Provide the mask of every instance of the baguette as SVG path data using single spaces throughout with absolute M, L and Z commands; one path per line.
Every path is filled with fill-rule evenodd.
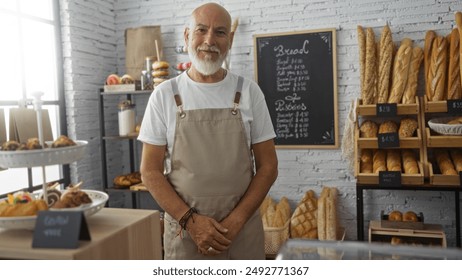
M 417 161 L 415 154 L 412 150 L 408 149 L 404 149 L 401 151 L 402 157 L 402 163 L 403 169 L 405 174 L 419 174 L 419 169 Z
M 393 50 L 394 46 L 393 44 L 391 30 L 387 24 L 383 29 L 380 41 L 378 70 L 378 96 L 377 103 L 387 103 L 388 99 L 390 83 L 390 77 L 392 66 Z
M 447 77 L 447 100 L 458 99 L 462 99 L 462 89 L 460 69 L 460 38 L 459 33 L 457 29 L 453 29 L 450 34 L 449 49 L 449 63 Z
M 412 57 L 410 63 L 408 79 L 404 92 L 402 100 L 402 104 L 413 104 L 417 102 L 415 98 L 417 90 L 418 80 L 418 76 L 421 64 L 423 57 L 423 50 L 419 47 L 414 47 L 412 53 Z
M 388 101 L 388 103 L 399 103 L 401 102 L 408 79 L 411 58 L 412 56 L 412 41 L 406 37 L 402 42 L 395 57 L 393 69 L 392 87 Z
M 363 149 L 362 151 L 361 149 L 360 164 L 360 173 L 369 173 L 367 174 L 373 173 L 373 155 L 372 150 L 368 149 Z
M 398 171 L 402 172 L 401 163 L 401 155 L 399 150 L 393 149 L 389 149 L 391 150 L 387 150 L 386 162 L 388 171 Z
M 450 152 L 451 157 L 454 164 L 454 166 L 457 172 L 462 172 L 462 150 L 458 149 L 451 149 Z
M 358 25 L 357 28 L 358 43 L 359 51 L 360 76 L 360 82 L 361 98 L 364 103 L 366 96 L 364 81 L 365 77 L 366 62 L 365 64 L 366 58 L 366 35 L 362 27 L 363 26 Z
M 457 173 L 453 164 L 450 158 L 448 151 L 443 149 L 444 150 L 435 150 L 434 152 L 436 161 L 442 175 L 457 175 Z
M 384 150 L 376 150 L 373 155 L 373 173 L 379 174 L 378 173 L 381 171 L 387 171 L 386 162 L 386 151 Z
M 424 65 L 425 71 L 424 75 L 425 79 L 425 91 L 426 99 L 430 101 L 431 99 L 432 101 L 432 94 L 430 90 L 431 79 L 430 74 L 430 69 L 432 50 L 433 42 L 436 37 L 436 33 L 432 30 L 430 30 L 426 32 L 424 47 Z
M 431 101 L 440 101 L 445 99 L 445 85 L 446 81 L 447 61 L 447 52 L 448 54 L 447 46 L 447 42 L 446 38 L 442 36 L 438 36 L 433 42 L 432 51 L 431 61 L 429 73 L 430 82 L 430 89 L 432 97 Z
M 329 240 L 337 240 L 337 226 L 338 228 L 337 221 L 337 198 L 338 192 L 336 188 L 332 186 L 329 190 L 329 195 L 327 200 L 326 211 L 326 239 Z
M 326 240 L 327 232 L 326 228 L 327 210 L 327 201 L 329 194 L 329 188 L 327 187 L 323 187 L 321 193 L 321 194 L 318 200 L 317 217 L 317 218 L 318 240 Z
M 374 32 L 372 28 L 367 28 L 366 33 L 366 48 L 365 73 L 364 84 L 365 96 L 363 100 L 363 104 L 367 105 L 368 104 L 374 104 L 377 94 L 377 80 L 376 57 L 376 49 L 375 36 Z

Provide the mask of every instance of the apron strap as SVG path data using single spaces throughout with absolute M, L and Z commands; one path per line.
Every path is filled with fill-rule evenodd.
M 230 112 L 234 115 L 236 115 L 240 100 L 241 96 L 241 93 L 243 85 L 243 77 L 241 76 L 238 77 L 238 82 L 236 88 L 236 93 L 234 98 L 233 107 L 232 111 Z
M 179 94 L 178 85 L 176 79 L 172 79 L 170 80 L 171 82 L 172 90 L 173 92 L 176 105 L 180 114 L 180 117 L 183 118 L 187 115 L 186 114 L 183 109 L 183 106 L 181 98 Z

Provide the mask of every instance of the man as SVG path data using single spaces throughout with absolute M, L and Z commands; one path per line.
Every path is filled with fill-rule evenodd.
M 256 83 L 226 71 L 221 66 L 232 44 L 234 35 L 231 31 L 231 17 L 223 7 L 214 3 L 207 3 L 195 9 L 192 14 L 190 26 L 185 29 L 184 36 L 192 64 L 191 68 L 177 77 L 159 85 L 151 96 L 146 110 L 138 139 L 143 142 L 141 165 L 142 179 L 151 194 L 165 211 L 164 229 L 164 259 L 264 259 L 264 235 L 258 208 L 277 177 L 277 160 L 273 139 L 275 135 L 263 94 Z

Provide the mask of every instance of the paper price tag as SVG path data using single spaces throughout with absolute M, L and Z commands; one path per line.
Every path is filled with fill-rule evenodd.
M 377 116 L 386 117 L 392 117 L 397 116 L 397 104 L 395 103 L 380 103 L 376 105 L 376 114 Z

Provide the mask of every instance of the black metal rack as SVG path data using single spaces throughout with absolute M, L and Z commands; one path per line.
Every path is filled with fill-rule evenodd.
M 364 241 L 364 207 L 363 200 L 364 190 L 382 190 L 405 191 L 427 191 L 450 192 L 454 192 L 454 199 L 456 230 L 456 243 L 457 247 L 461 247 L 461 231 L 460 208 L 460 194 L 458 193 L 462 191 L 462 188 L 459 186 L 439 186 L 427 184 L 415 186 L 384 186 L 374 185 L 356 184 L 356 191 L 357 221 L 357 237 L 359 241 Z

